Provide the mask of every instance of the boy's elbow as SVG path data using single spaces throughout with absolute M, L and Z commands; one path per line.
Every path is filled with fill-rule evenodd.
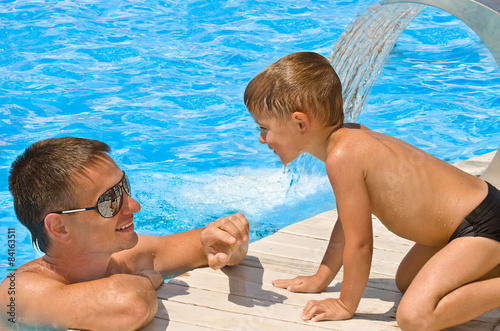
M 353 242 L 349 244 L 349 242 L 346 246 L 346 250 L 352 249 L 357 252 L 358 256 L 360 254 L 372 255 L 373 253 L 373 241 L 360 241 L 358 242 Z

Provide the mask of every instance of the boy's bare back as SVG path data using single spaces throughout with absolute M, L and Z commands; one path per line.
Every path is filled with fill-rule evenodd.
M 335 176 L 339 167 L 354 167 L 363 172 L 363 176 L 369 198 L 371 212 L 380 219 L 386 227 L 397 235 L 424 245 L 435 246 L 445 245 L 456 228 L 469 213 L 483 200 L 487 193 L 487 185 L 480 179 L 464 172 L 405 142 L 359 125 L 345 124 L 342 128 L 336 131 L 331 138 L 332 148 L 329 153 L 326 164 L 329 176 Z M 352 165 L 349 160 L 359 163 Z M 340 157 L 342 162 L 336 162 Z

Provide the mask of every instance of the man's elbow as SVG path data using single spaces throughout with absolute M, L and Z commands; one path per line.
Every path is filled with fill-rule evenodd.
M 150 298 L 147 299 L 142 296 L 136 295 L 130 295 L 126 296 L 123 296 L 120 300 L 123 305 L 123 313 L 119 319 L 119 324 L 122 324 L 124 329 L 136 330 L 147 325 L 154 317 L 157 311 L 158 306 L 158 302 L 156 296 L 154 296 L 154 301 Z
M 117 316 L 117 324 L 123 326 L 116 329 L 127 329 L 136 330 L 147 325 L 155 316 L 158 308 L 158 299 L 154 290 L 140 290 L 131 288 L 130 290 L 122 292 L 117 296 L 115 301 L 116 307 L 121 307 L 117 310 L 121 312 Z
M 139 300 L 131 305 L 132 307 L 130 313 L 130 322 L 135 324 L 134 329 L 137 329 L 145 326 L 150 323 L 156 314 L 158 306 L 158 302 L 155 296 L 154 303 L 150 303 L 143 300 Z

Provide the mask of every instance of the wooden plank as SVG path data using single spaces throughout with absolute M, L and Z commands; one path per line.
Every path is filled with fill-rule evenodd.
M 219 328 L 210 328 L 206 326 L 202 326 L 185 323 L 167 320 L 162 318 L 155 317 L 152 322 L 145 327 L 140 330 L 143 331 L 154 331 L 158 330 L 181 331 L 187 331 L 185 330 L 194 331 L 220 330 L 223 330 Z M 159 303 L 160 305 L 163 303 Z
M 250 252 L 240 264 L 240 265 L 244 265 L 256 267 L 260 267 L 266 269 L 277 271 L 281 271 L 286 272 L 292 274 L 313 274 L 317 271 L 319 263 L 309 261 L 293 259 L 285 259 L 278 256 L 264 253 L 260 253 L 256 254 Z
M 319 300 L 331 297 L 338 297 L 340 293 L 340 284 L 336 282 L 334 286 L 330 286 L 325 293 L 295 293 L 272 286 L 271 281 L 278 278 L 289 278 L 293 276 L 280 273 L 264 271 L 252 271 L 251 268 L 238 266 L 232 268 L 227 271 L 215 271 L 205 268 L 195 273 L 188 277 L 184 277 L 180 280 L 176 279 L 172 280 L 166 285 L 164 290 L 158 292 L 159 298 L 166 298 L 163 293 L 170 293 L 167 288 L 171 285 L 176 285 L 183 286 L 187 288 L 194 288 L 207 290 L 252 298 L 256 300 L 262 300 L 270 302 L 289 304 L 304 307 L 308 300 Z M 360 312 L 369 313 L 384 313 L 398 305 L 402 293 L 376 289 L 367 287 L 363 295 L 363 299 L 360 305 Z M 241 277 L 240 274 L 245 274 L 245 277 Z
M 327 242 L 319 241 L 305 245 L 288 244 L 283 242 L 261 241 L 253 243 L 249 250 L 249 254 L 253 254 L 258 256 L 262 253 L 278 256 L 278 258 L 300 260 L 312 262 L 318 266 L 322 259 L 326 249 Z M 373 261 L 379 261 L 383 263 L 374 264 L 372 270 L 378 273 L 394 276 L 400 261 L 404 257 L 404 253 L 395 252 L 391 252 L 384 250 L 374 249 L 373 256 Z M 300 243 L 309 238 L 298 237 L 293 241 L 296 243 Z
M 277 232 L 281 233 L 311 238 L 323 240 L 329 240 L 330 236 L 335 220 L 330 220 L 324 217 L 319 217 L 317 216 L 310 219 L 290 225 Z M 397 251 L 406 253 L 413 245 L 414 243 L 408 240 L 399 237 L 387 230 L 379 220 L 375 217 L 373 217 L 373 222 L 374 246 L 378 248 Z M 312 221 L 313 218 L 316 221 Z
M 354 320 L 338 322 L 329 321 L 318 323 L 305 322 L 300 319 L 299 315 L 302 309 L 302 305 L 299 306 L 286 303 L 281 304 L 273 302 L 259 300 L 241 295 L 230 294 L 203 289 L 199 289 L 190 287 L 189 291 L 189 295 L 182 295 L 185 291 L 181 286 L 169 283 L 170 291 L 174 292 L 178 289 L 181 294 L 177 296 L 172 297 L 169 302 L 173 301 L 186 304 L 194 304 L 198 307 L 204 307 L 214 310 L 241 314 L 243 319 L 252 320 L 258 318 L 262 318 L 266 319 L 266 325 L 271 324 L 270 320 L 277 320 L 274 322 L 286 322 L 280 327 L 286 327 L 289 322 L 293 323 L 293 330 L 297 329 L 299 324 L 304 327 L 318 329 L 355 330 L 364 324 L 369 321 L 359 319 L 357 314 Z M 382 329 L 395 322 L 395 312 L 393 309 L 385 321 L 382 319 L 370 321 L 370 326 Z M 366 314 L 373 314 L 373 311 L 367 311 Z
M 203 327 L 214 328 L 222 330 L 280 330 L 284 329 L 297 330 L 324 330 L 325 328 L 316 326 L 275 319 L 262 316 L 262 312 L 267 313 L 267 311 L 263 311 L 259 309 L 250 310 L 255 314 L 251 315 L 236 313 L 231 311 L 212 308 L 215 303 L 210 303 L 210 307 L 197 304 L 189 304 L 171 301 L 163 301 L 164 307 L 168 306 L 168 313 L 166 309 L 159 309 L 157 316 L 174 321 L 179 321 L 186 324 L 190 324 Z M 196 298 L 201 300 L 201 296 Z
M 263 253 L 259 253 L 258 256 L 250 255 L 245 258 L 240 265 L 262 268 L 266 270 L 286 273 L 294 276 L 303 275 L 313 275 L 317 270 L 320 263 L 291 259 L 287 259 Z M 398 292 L 398 289 L 396 288 L 393 275 L 388 275 L 377 271 L 378 267 L 375 264 L 370 273 L 370 278 L 366 286 Z M 341 281 L 343 273 L 341 269 L 335 279 L 337 281 Z
M 252 244 L 252 250 L 257 251 L 261 251 L 267 247 L 271 246 L 266 253 L 272 253 L 273 246 L 278 247 L 283 244 L 283 250 L 287 251 L 287 248 L 292 247 L 299 250 L 298 255 L 292 255 L 297 252 L 294 252 L 287 256 L 294 258 L 302 259 L 315 262 L 320 262 L 326 250 L 328 244 L 327 240 L 318 239 L 284 232 L 278 232 L 268 237 L 263 241 L 258 241 Z M 404 257 L 411 246 L 402 246 L 393 244 L 393 245 L 390 244 L 381 249 L 378 245 L 374 245 L 374 254 L 373 259 L 395 264 L 399 264 L 399 261 Z M 377 243 L 381 242 L 386 240 L 377 240 Z

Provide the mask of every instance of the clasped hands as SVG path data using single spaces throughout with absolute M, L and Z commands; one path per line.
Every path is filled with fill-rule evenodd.
M 239 213 L 226 216 L 208 224 L 206 228 L 201 232 L 200 237 L 201 243 L 208 260 L 208 264 L 211 268 L 216 270 L 227 265 L 236 265 L 245 257 L 248 249 L 249 231 L 249 225 L 247 220 L 243 214 Z

